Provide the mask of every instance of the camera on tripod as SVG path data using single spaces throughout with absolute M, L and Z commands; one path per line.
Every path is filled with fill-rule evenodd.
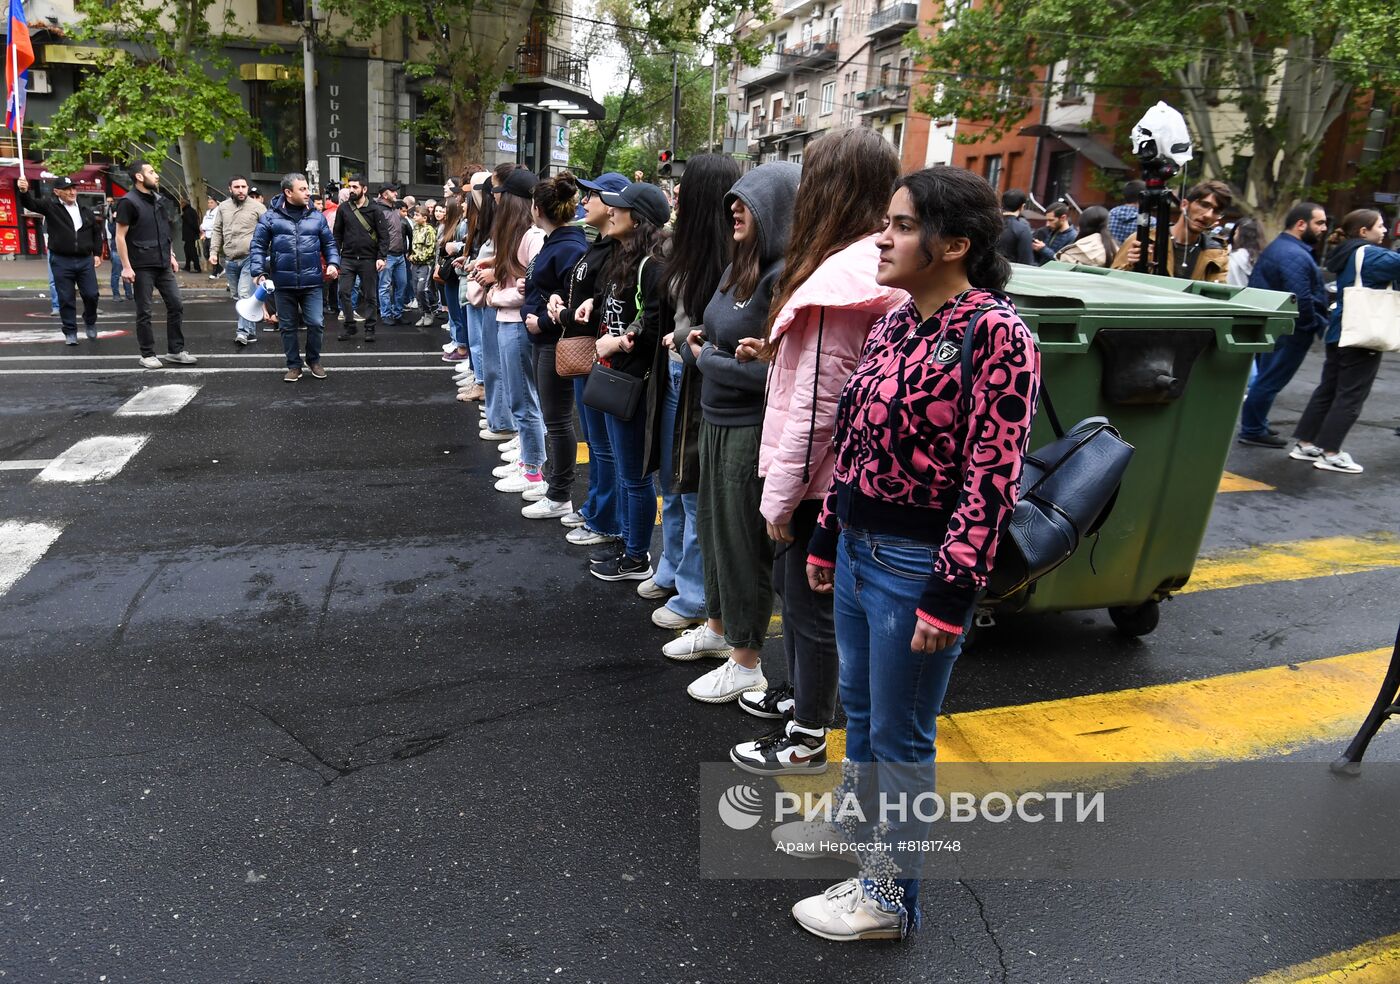
M 1152 229 L 1165 230 L 1170 227 L 1171 208 L 1180 201 L 1166 185 L 1193 156 L 1191 138 L 1184 119 L 1180 113 L 1160 100 L 1133 127 L 1131 138 L 1134 152 L 1138 158 L 1145 187 L 1139 198 L 1137 241 L 1140 247 L 1135 269 L 1141 272 L 1149 272 L 1149 248 Z M 1169 275 L 1167 249 L 1154 249 L 1152 272 L 1164 276 Z

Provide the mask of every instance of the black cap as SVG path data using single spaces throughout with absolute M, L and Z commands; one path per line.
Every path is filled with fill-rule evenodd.
M 657 226 L 663 226 L 670 220 L 671 206 L 664 193 L 657 186 L 647 183 L 630 182 L 621 192 L 601 192 L 600 197 L 604 204 L 613 207 L 627 208 L 639 213 Z
M 398 192 L 398 186 L 393 183 L 382 183 L 377 190 L 377 194 L 381 195 L 386 191 L 392 191 L 396 193 Z
M 495 194 L 507 193 L 521 198 L 532 199 L 535 187 L 538 183 L 538 178 L 533 172 L 523 168 L 519 168 L 509 173 L 501 185 L 492 189 Z
M 74 187 L 74 181 L 69 177 L 65 176 L 57 178 L 53 182 L 53 187 L 55 190 L 64 189 L 69 189 Z

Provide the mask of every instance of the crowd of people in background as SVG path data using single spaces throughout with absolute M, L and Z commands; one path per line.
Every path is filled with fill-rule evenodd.
M 1172 212 L 1170 238 L 1166 241 L 1168 276 L 1279 291 L 1295 296 L 1299 314 L 1292 333 L 1279 339 L 1273 351 L 1256 356 L 1242 409 L 1238 438 L 1242 445 L 1288 451 L 1289 457 L 1329 472 L 1357 475 L 1365 470 L 1342 445 L 1360 415 L 1378 373 L 1382 352 L 1341 345 L 1344 290 L 1358 282 L 1368 288 L 1400 287 L 1400 253 L 1385 247 L 1388 237 L 1385 218 L 1378 210 L 1363 208 L 1348 212 L 1332 230 L 1324 207 L 1312 201 L 1300 201 L 1285 215 L 1281 234 L 1267 242 L 1261 223 L 1235 204 L 1232 188 L 1220 181 L 1203 181 L 1187 189 Z M 1070 204 L 1059 200 L 1043 208 L 1044 224 L 1034 231 L 1025 217 L 1030 199 L 1026 192 L 1014 188 L 1002 194 L 1003 227 L 997 249 L 1011 263 L 1039 265 L 1052 261 L 1128 270 L 1138 267 L 1139 198 L 1146 186 L 1136 179 L 1123 186 L 1121 203 L 1111 209 L 1095 205 L 1082 210 L 1075 225 Z M 1283 435 L 1268 421 L 1273 403 L 1320 338 L 1325 352 L 1322 376 L 1290 438 Z M 1149 225 L 1152 250 L 1158 238 Z

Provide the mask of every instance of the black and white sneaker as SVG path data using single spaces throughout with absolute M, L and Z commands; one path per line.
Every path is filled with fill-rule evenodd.
M 590 565 L 597 564 L 604 564 L 612 562 L 623 556 L 625 552 L 622 540 L 617 538 L 608 538 L 600 543 L 596 550 L 590 551 L 589 560 Z
M 652 576 L 653 570 L 648 555 L 638 558 L 629 557 L 624 553 L 612 560 L 590 564 L 590 572 L 594 577 L 611 582 L 629 580 L 642 581 Z
M 790 684 L 770 686 L 765 692 L 749 692 L 739 696 L 738 703 L 740 708 L 756 717 L 767 719 L 780 719 L 791 718 L 794 713 L 795 702 L 792 688 Z
M 826 729 L 810 729 L 799 727 L 795 721 L 789 721 L 784 729 L 754 741 L 740 743 L 732 748 L 730 754 L 731 761 L 741 769 L 756 775 L 811 774 L 822 774 L 827 770 Z

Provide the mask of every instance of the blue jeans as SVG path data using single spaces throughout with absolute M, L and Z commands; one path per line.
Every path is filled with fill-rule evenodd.
M 46 253 L 46 265 L 48 269 L 49 291 L 49 297 L 51 301 L 51 314 L 56 317 L 60 315 L 60 304 L 58 296 L 56 282 L 54 274 L 51 253 Z
M 397 320 L 402 317 L 406 301 L 404 295 L 409 288 L 408 266 L 404 255 L 391 255 L 386 258 L 384 269 L 379 273 L 378 283 L 380 316 L 387 320 Z
M 131 284 L 122 284 L 121 275 L 124 268 L 118 252 L 114 248 L 111 252 L 111 294 L 114 300 L 118 298 L 123 290 L 126 299 L 131 300 L 133 296 Z
M 483 329 L 484 316 L 482 307 L 466 304 L 462 304 L 470 365 L 479 383 L 484 380 Z
M 1242 408 L 1239 432 L 1240 437 L 1261 437 L 1267 434 L 1269 422 L 1268 417 L 1273 403 L 1279 392 L 1289 383 L 1304 360 L 1316 337 L 1311 331 L 1282 336 L 1277 340 L 1274 351 L 1256 356 L 1257 373 L 1250 386 Z
M 839 663 L 839 690 L 847 717 L 846 760 L 851 763 L 899 764 L 901 777 L 922 771 L 931 789 L 937 719 L 965 635 L 936 653 L 915 653 L 909 648 L 917 617 L 915 613 L 939 550 L 936 545 L 849 528 L 840 533 L 835 572 L 834 613 Z M 919 923 L 918 878 L 896 879 L 909 920 L 916 929 Z M 902 839 L 922 840 L 926 836 L 927 824 L 919 824 L 911 812 L 909 822 L 895 824 L 887 836 L 890 844 Z M 867 809 L 867 815 L 873 822 L 879 812 Z
M 666 607 L 683 617 L 703 617 L 706 611 L 705 604 L 703 567 L 695 523 L 697 496 L 693 493 L 682 494 L 668 491 L 673 473 L 674 430 L 683 365 L 672 360 L 669 364 L 669 385 L 663 400 L 660 437 L 661 459 L 657 481 L 662 500 L 663 555 L 657 565 L 654 580 L 660 586 L 675 589 L 678 593 L 667 601 Z
M 634 558 L 648 557 L 655 524 L 657 508 L 652 476 L 642 474 L 645 452 L 645 396 L 631 421 L 624 421 L 609 414 L 602 414 L 616 464 L 616 482 L 622 494 L 623 531 L 627 555 Z
M 448 314 L 448 322 L 453 343 L 460 348 L 469 349 L 469 342 L 467 324 L 467 316 L 460 302 L 456 284 L 444 285 L 440 293 Z
M 248 257 L 238 259 L 224 259 L 224 272 L 236 301 L 252 296 L 253 291 L 253 282 Z M 256 337 L 257 324 L 239 316 L 238 321 L 237 333 L 249 337 Z
M 515 427 L 510 410 L 511 404 L 511 393 L 509 387 L 509 377 L 502 372 L 500 342 L 495 309 L 487 306 L 482 308 L 482 357 L 481 366 L 477 373 L 479 382 L 485 387 L 486 414 L 489 428 L 496 431 L 512 431 Z
M 273 295 L 278 318 L 278 323 L 288 368 L 302 368 L 298 347 L 298 330 L 302 328 L 306 330 L 305 354 L 307 363 L 313 365 L 320 363 L 323 334 L 323 287 L 292 289 L 278 289 Z
M 512 427 L 518 433 L 520 442 L 520 461 L 531 471 L 537 471 L 543 466 L 545 457 L 545 428 L 534 374 L 533 347 L 524 324 L 518 321 L 498 321 L 499 350 L 502 376 L 507 379 Z
M 583 404 L 583 394 L 587 376 L 575 378 L 575 400 L 583 437 L 589 447 L 588 495 L 581 512 L 591 529 L 609 536 L 621 536 L 623 529 L 615 460 L 603 413 Z

